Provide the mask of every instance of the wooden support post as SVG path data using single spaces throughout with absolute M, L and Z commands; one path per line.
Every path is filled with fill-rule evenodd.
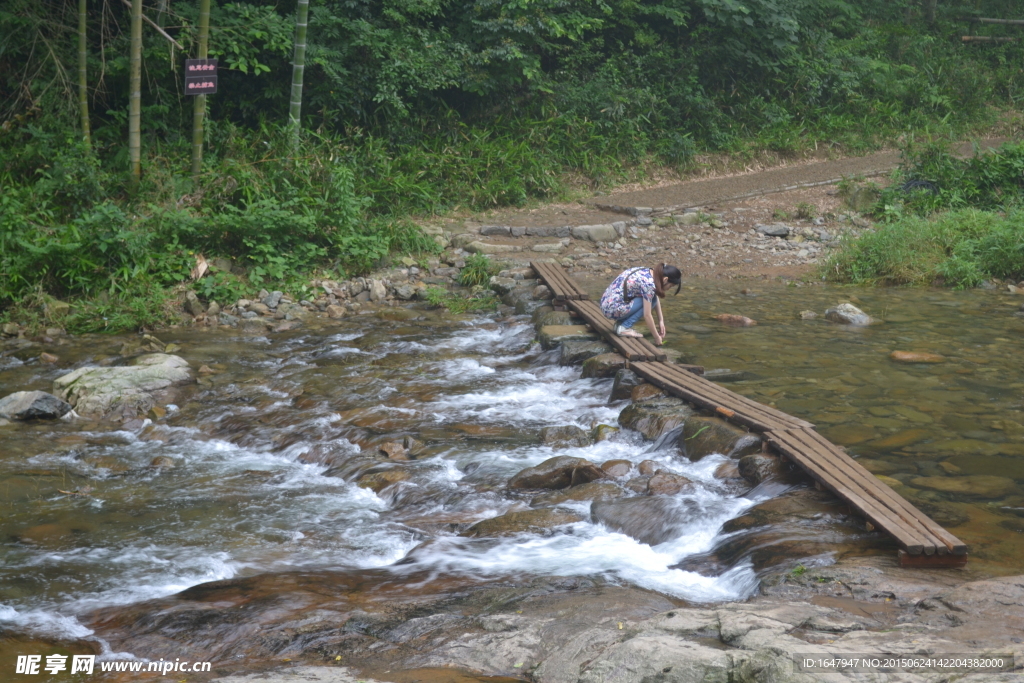
M 966 566 L 967 562 L 967 555 L 954 555 L 949 553 L 942 555 L 935 554 L 933 555 L 911 555 L 903 550 L 898 550 L 898 563 L 901 568 L 962 568 Z

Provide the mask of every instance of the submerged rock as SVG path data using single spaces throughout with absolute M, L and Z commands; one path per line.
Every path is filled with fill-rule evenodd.
M 900 351 L 896 350 L 889 355 L 891 359 L 898 362 L 911 363 L 918 363 L 935 364 L 945 362 L 946 358 L 940 354 L 917 352 Z
M 155 403 L 154 393 L 173 386 L 190 382 L 193 378 L 189 363 L 178 356 L 155 353 L 137 357 L 133 361 L 133 365 L 109 367 L 84 367 L 56 379 L 53 384 L 55 393 L 73 406 L 79 414 L 100 416 L 116 412 L 125 417 L 147 412 Z
M 680 536 L 686 521 L 692 518 L 694 511 L 691 503 L 674 498 L 657 496 L 595 502 L 591 509 L 592 521 L 602 524 L 608 528 L 650 545 L 656 545 Z
M 511 478 L 509 482 L 509 489 L 560 489 L 585 483 L 606 477 L 605 473 L 593 463 L 585 459 L 568 456 L 555 456 L 533 467 L 525 468 Z
M 526 532 L 534 532 L 580 521 L 584 518 L 570 512 L 548 508 L 538 508 L 540 509 L 510 512 L 500 516 L 479 522 L 468 529 L 465 535 L 478 536 L 500 536 Z
M 40 419 L 55 419 L 63 417 L 72 410 L 72 406 L 68 403 L 53 395 L 42 391 L 25 391 L 13 393 L 0 399 L 0 418 L 18 421 Z
M 592 431 L 592 435 L 593 441 L 598 442 L 606 441 L 611 438 L 620 431 L 618 428 L 608 425 L 602 424 L 595 427 Z
M 386 488 L 392 485 L 409 479 L 411 475 L 408 471 L 401 469 L 390 469 L 382 471 L 368 473 L 361 476 L 356 482 L 359 487 L 369 489 L 379 494 Z
M 601 469 L 611 477 L 620 478 L 628 476 L 632 469 L 632 464 L 629 460 L 621 459 L 614 459 L 601 464 Z
M 733 314 L 720 314 L 713 317 L 721 323 L 731 326 L 744 327 L 756 326 L 757 322 L 754 320 L 745 316 Z
M 852 304 L 848 303 L 842 303 L 827 310 L 824 317 L 831 322 L 856 326 L 865 326 L 873 324 L 877 321 Z
M 577 426 L 567 425 L 568 426 L 547 427 L 542 429 L 540 433 L 541 442 L 546 445 L 557 447 L 580 447 L 589 445 L 591 441 L 589 435 L 583 430 Z
M 996 499 L 1020 492 L 1014 480 L 1007 477 L 992 475 L 968 475 L 959 477 L 945 476 L 919 477 L 913 479 L 909 482 L 911 486 L 967 497 L 977 498 Z

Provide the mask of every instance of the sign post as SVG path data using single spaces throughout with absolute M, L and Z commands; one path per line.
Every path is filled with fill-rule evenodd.
M 190 96 L 199 95 L 215 94 L 217 90 L 218 79 L 217 72 L 218 59 L 187 59 L 185 69 L 185 94 Z

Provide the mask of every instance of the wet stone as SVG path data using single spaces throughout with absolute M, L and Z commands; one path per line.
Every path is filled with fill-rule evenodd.
M 378 472 L 368 473 L 360 477 L 356 482 L 358 486 L 369 489 L 377 493 L 394 484 L 408 480 L 411 476 L 409 472 L 399 469 L 392 469 Z
M 554 447 L 582 447 L 590 444 L 591 440 L 588 434 L 583 430 L 576 426 L 569 425 L 565 426 L 548 427 L 541 429 L 540 434 L 541 443 Z
M 633 372 L 627 369 L 621 369 L 616 372 L 610 399 L 610 402 L 631 399 L 632 389 L 646 382 Z
M 643 460 L 638 466 L 638 470 L 641 475 L 651 476 L 657 472 L 659 468 L 659 464 L 655 461 L 651 460 Z
M 910 480 L 910 485 L 917 488 L 928 489 L 967 498 L 997 499 L 1020 492 L 1014 480 L 1007 477 L 991 475 L 969 475 L 960 477 L 946 476 L 918 477 Z
M 648 483 L 648 490 L 651 495 L 673 495 L 693 488 L 693 484 L 691 480 L 683 476 L 661 470 L 651 477 Z
M 825 311 L 825 319 L 835 323 L 857 326 L 865 326 L 873 324 L 877 321 L 852 304 L 848 303 L 842 303 Z
M 629 475 L 632 470 L 632 463 L 628 460 L 620 459 L 603 462 L 601 468 L 605 473 L 612 477 L 621 478 Z
M 534 322 L 538 329 L 549 326 L 572 326 L 575 320 L 568 312 L 562 311 L 555 311 L 549 308 L 546 312 L 539 308 L 540 312 L 535 315 Z
M 614 483 L 594 481 L 569 488 L 539 495 L 531 500 L 531 507 L 543 507 L 559 505 L 564 503 L 612 500 L 621 498 L 625 495 L 625 491 Z
M 583 325 L 549 325 L 541 328 L 538 335 L 541 346 L 546 350 L 550 350 L 567 341 L 597 341 L 599 338 L 597 334 L 589 330 L 589 328 Z
M 604 424 L 596 426 L 592 431 L 592 437 L 594 442 L 601 442 L 611 438 L 620 431 L 619 428 Z
M 508 535 L 526 532 L 535 532 L 581 521 L 581 517 L 573 513 L 549 508 L 510 512 L 504 515 L 479 522 L 468 529 L 465 535 L 491 537 Z
M 10 394 L 0 400 L 0 418 L 17 421 L 43 419 L 54 419 L 61 418 L 73 409 L 70 404 L 51 394 L 40 391 L 24 391 Z
M 712 417 L 695 416 L 687 419 L 677 445 L 691 461 L 697 461 L 708 455 L 717 453 L 739 457 L 760 449 L 760 437 L 746 438 L 753 436 L 744 430 L 721 419 Z
M 757 485 L 769 479 L 777 478 L 783 474 L 782 463 L 778 457 L 762 453 L 754 453 L 741 458 L 738 463 L 738 473 L 752 485 Z
M 936 364 L 945 362 L 946 358 L 939 354 L 920 352 L 897 351 L 890 352 L 890 358 L 895 361 L 903 363 L 913 363 Z
M 630 395 L 631 400 L 635 402 L 640 402 L 668 397 L 668 395 L 665 391 L 654 385 L 648 383 L 644 383 L 632 388 Z
M 639 432 L 648 440 L 653 441 L 665 433 L 681 425 L 693 415 L 693 409 L 688 406 L 680 399 L 671 397 L 629 404 L 620 414 L 618 420 L 621 427 Z
M 555 456 L 533 467 L 525 468 L 511 478 L 508 485 L 512 489 L 561 489 L 601 479 L 606 477 L 605 473 L 597 466 L 586 459 L 567 456 Z

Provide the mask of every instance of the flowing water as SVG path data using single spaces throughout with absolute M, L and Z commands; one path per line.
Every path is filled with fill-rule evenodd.
M 639 435 L 625 431 L 592 446 L 556 449 L 538 444 L 538 431 L 545 426 L 614 424 L 624 403 L 608 404 L 611 379 L 580 379 L 579 368 L 558 366 L 556 353 L 540 350 L 529 318 L 468 317 L 402 309 L 350 318 L 326 328 L 262 337 L 243 337 L 227 331 L 166 333 L 195 368 L 205 364 L 215 372 L 179 392 L 167 416 L 139 430 L 112 431 L 111 426 L 89 422 L 0 426 L 0 629 L 58 638 L 89 637 L 79 617 L 96 608 L 137 603 L 208 581 L 295 569 L 365 570 L 377 567 L 397 575 L 470 577 L 481 582 L 509 576 L 597 576 L 697 603 L 741 599 L 757 591 L 757 569 L 744 556 L 712 576 L 679 567 L 723 543 L 722 525 L 779 492 L 776 488 L 741 489 L 714 476 L 722 454 L 691 463 L 672 451 L 652 451 Z M 972 545 L 972 566 L 994 573 L 1017 572 L 1024 555 L 1024 369 L 1019 362 L 1024 324 L 1002 293 L 917 290 L 841 290 L 764 284 L 744 295 L 740 285 L 700 282 L 666 302 L 670 347 L 719 374 L 729 388 L 816 423 L 823 433 L 924 501 L 933 503 L 954 517 L 953 532 Z M 528 506 L 531 496 L 511 495 L 504 486 L 510 476 L 557 453 L 595 461 L 651 459 L 698 484 L 678 497 L 692 511 L 675 538 L 652 548 L 587 520 L 544 532 L 481 539 L 462 534 L 469 524 Z M 58 347 L 61 368 L 0 358 L 0 393 L 48 387 L 57 375 L 117 353 L 115 340 L 91 336 Z M 887 322 L 861 330 L 796 317 L 800 309 L 822 310 L 854 293 L 860 306 Z M 380 444 L 410 436 L 424 444 L 411 462 L 392 463 L 375 454 Z M 948 361 L 937 365 L 897 365 L 887 357 L 893 349 L 943 353 Z M 398 469 L 404 478 L 377 494 L 353 483 L 359 476 Z M 727 328 L 710 318 L 717 313 L 739 313 L 759 320 L 757 328 Z M 891 543 L 876 534 L 866 542 L 891 553 Z M 565 504 L 588 520 L 589 502 Z

